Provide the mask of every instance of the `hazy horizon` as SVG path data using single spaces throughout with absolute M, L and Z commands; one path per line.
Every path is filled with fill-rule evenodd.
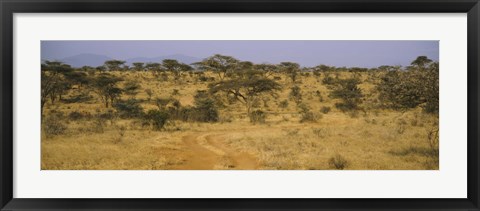
M 41 60 L 61 60 L 66 58 L 83 54 L 92 54 L 122 60 L 144 57 L 150 58 L 174 55 L 180 55 L 191 57 L 188 61 L 196 59 L 200 60 L 215 54 L 221 54 L 231 56 L 241 60 L 257 63 L 270 63 L 275 64 L 285 61 L 295 62 L 307 67 L 323 64 L 332 66 L 361 67 L 377 67 L 383 65 L 397 65 L 406 66 L 418 56 L 426 56 L 435 61 L 439 61 L 439 41 L 342 41 L 320 40 L 188 40 L 128 41 L 84 41 L 41 41 Z

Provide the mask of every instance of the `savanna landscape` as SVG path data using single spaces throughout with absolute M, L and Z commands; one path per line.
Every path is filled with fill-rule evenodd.
M 385 65 L 374 67 L 344 67 L 327 65 L 303 66 L 293 60 L 274 64 L 245 61 L 229 55 L 213 54 L 201 60 L 190 64 L 173 59 L 166 59 L 156 62 L 134 62 L 130 64 L 123 60 L 111 59 L 96 67 L 89 66 L 75 67 L 60 61 L 43 61 L 41 67 L 41 113 L 42 117 L 41 170 L 439 170 L 439 63 L 423 55 L 417 55 L 407 66 Z

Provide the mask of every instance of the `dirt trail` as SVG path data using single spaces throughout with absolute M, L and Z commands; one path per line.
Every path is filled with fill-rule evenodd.
M 192 170 L 202 170 L 225 169 L 250 170 L 256 169 L 258 167 L 257 160 L 249 154 L 244 152 L 237 152 L 231 149 L 223 143 L 224 141 L 224 134 L 210 134 L 193 134 L 185 136 L 182 139 L 185 146 L 185 153 L 182 155 L 185 157 L 185 161 L 181 164 L 173 168 L 175 169 Z

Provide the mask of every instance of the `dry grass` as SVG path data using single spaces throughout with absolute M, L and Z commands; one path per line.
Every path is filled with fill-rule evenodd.
M 252 125 L 245 113 L 245 109 L 239 102 L 220 109 L 220 123 L 170 122 L 165 131 L 154 131 L 144 128 L 134 120 L 117 119 L 110 121 L 99 122 L 95 119 L 65 120 L 66 129 L 64 133 L 52 136 L 42 135 L 42 169 L 47 170 L 72 169 L 196 169 L 191 162 L 197 158 L 192 147 L 202 147 L 206 150 L 203 155 L 209 164 L 202 167 L 209 169 L 324 169 L 380 170 L 395 169 L 439 169 L 438 148 L 433 148 L 428 136 L 438 122 L 438 117 L 422 113 L 420 108 L 404 112 L 376 109 L 374 103 L 373 85 L 362 75 L 361 89 L 371 97 L 365 101 L 370 103 L 362 106 L 369 109 L 355 113 L 344 113 L 336 109 L 334 105 L 338 101 L 328 97 L 329 90 L 319 82 L 323 78 L 302 77 L 300 86 L 304 100 L 315 114 L 323 117 L 315 122 L 300 123 L 301 116 L 298 109 L 293 101 L 289 101 L 286 107 L 279 106 L 280 102 L 288 99 L 290 83 L 284 75 L 280 82 L 284 87 L 277 98 L 270 98 L 258 106 L 267 113 L 266 123 Z M 156 108 L 155 104 L 147 100 L 150 96 L 142 90 L 148 89 L 152 90 L 152 100 L 156 97 L 170 97 L 174 90 L 178 90 L 179 94 L 174 96 L 183 105 L 192 105 L 195 90 L 207 89 L 207 82 L 201 82 L 192 77 L 188 76 L 179 82 L 161 81 L 149 73 L 117 73 L 129 80 L 138 79 L 142 87 L 135 98 L 146 100 L 141 104 L 145 110 Z M 46 116 L 54 111 L 62 112 L 66 115 L 74 111 L 95 114 L 106 110 L 93 93 L 94 100 L 83 103 L 57 103 L 47 107 Z M 185 140 L 187 136 L 192 138 L 195 146 Z M 341 73 L 339 77 L 349 77 L 348 73 Z M 77 90 L 72 90 L 68 95 L 74 95 Z M 325 107 L 331 107 L 329 111 L 325 113 Z

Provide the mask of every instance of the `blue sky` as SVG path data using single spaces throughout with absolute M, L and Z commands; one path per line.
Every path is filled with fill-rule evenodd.
M 241 60 L 246 60 L 258 63 L 279 63 L 285 61 L 297 62 L 303 66 L 315 66 L 321 64 L 352 67 L 376 67 L 382 65 L 399 65 L 406 66 L 418 56 L 427 56 L 435 61 L 439 61 L 439 41 L 355 41 L 297 40 L 279 41 L 257 40 L 233 40 L 219 41 L 193 40 L 189 41 L 169 40 L 160 40 L 156 41 L 41 41 L 41 56 L 43 60 L 59 60 L 63 58 L 83 54 L 97 54 L 123 60 L 138 57 L 155 57 L 179 54 L 193 57 L 204 58 L 216 54 L 229 55 Z

